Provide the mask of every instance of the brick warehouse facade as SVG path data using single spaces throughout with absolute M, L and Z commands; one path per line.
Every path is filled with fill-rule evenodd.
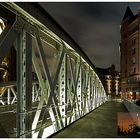
M 138 9 L 138 12 L 135 16 L 132 12 L 129 6 L 127 8 L 121 24 L 121 34 L 120 53 L 120 64 L 121 82 L 121 90 L 123 94 L 124 97 L 132 100 L 139 99 L 140 97 L 140 9 Z
M 107 69 L 96 67 L 96 69 L 97 71 L 101 80 L 107 94 L 107 95 L 111 95 L 111 97 L 118 96 L 120 95 L 120 75 L 118 71 L 116 71 L 115 66 L 116 65 L 111 65 L 111 67 L 105 68 Z

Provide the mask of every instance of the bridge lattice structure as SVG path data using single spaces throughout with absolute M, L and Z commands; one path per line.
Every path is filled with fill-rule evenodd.
M 0 36 L 0 63 L 1 63 L 9 50 L 13 46 L 16 51 L 16 65 L 17 69 L 16 74 L 16 81 L 11 81 L 3 83 L 0 83 L 1 92 L 0 97 L 0 104 L 4 106 L 9 105 L 15 105 L 16 123 L 16 137 L 35 137 L 33 138 L 42 137 L 47 137 L 69 125 L 101 105 L 107 101 L 106 93 L 102 84 L 93 66 L 82 56 L 80 51 L 75 50 L 73 46 L 71 46 L 65 41 L 50 30 L 47 26 L 43 24 L 28 13 L 16 4 L 14 3 L 0 3 L 0 17 L 6 20 L 7 25 Z M 33 79 L 33 73 L 36 76 Z

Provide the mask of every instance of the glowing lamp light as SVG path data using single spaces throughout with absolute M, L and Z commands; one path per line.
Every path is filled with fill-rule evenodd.
M 2 29 L 0 27 L 0 35 L 2 33 Z
M 0 19 L 0 34 L 1 34 L 5 27 L 4 23 L 2 19 Z
M 131 96 L 132 94 L 131 90 L 130 92 L 129 92 Z

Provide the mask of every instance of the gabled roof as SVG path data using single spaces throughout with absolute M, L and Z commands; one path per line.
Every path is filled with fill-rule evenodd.
M 124 16 L 123 19 L 124 20 L 128 17 L 133 18 L 134 17 L 133 13 L 130 8 L 128 5 Z

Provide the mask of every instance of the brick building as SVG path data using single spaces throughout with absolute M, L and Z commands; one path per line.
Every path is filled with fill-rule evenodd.
M 121 23 L 121 34 L 120 53 L 120 64 L 121 82 L 121 89 L 123 94 L 122 95 L 127 98 L 132 99 L 140 98 L 139 94 L 140 92 L 140 9 L 136 10 L 138 11 L 136 15 L 134 15 L 129 6 L 128 6 L 125 13 Z
M 119 72 L 115 70 L 115 66 L 113 65 L 110 67 L 105 69 L 101 68 L 99 68 L 97 67 L 96 69 L 100 78 L 102 82 L 104 87 L 107 94 L 113 96 L 119 96 L 120 90 L 120 77 Z

